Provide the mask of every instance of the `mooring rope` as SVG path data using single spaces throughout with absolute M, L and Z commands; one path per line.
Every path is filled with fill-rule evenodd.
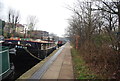
M 37 57 L 28 50 L 24 48 L 26 51 L 27 52 L 33 57 L 41 61 L 43 59 L 41 59 Z
M 23 48 L 27 53 L 28 51 L 28 55 L 29 54 L 33 57 L 41 61 L 42 59 L 39 58 L 33 54 L 27 49 Z M 22 45 L 21 45 L 21 46 L 25 47 Z

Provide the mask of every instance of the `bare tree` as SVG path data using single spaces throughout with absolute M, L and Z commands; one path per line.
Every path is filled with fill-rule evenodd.
M 38 22 L 38 18 L 35 16 L 31 15 L 27 17 L 28 30 L 28 32 L 27 32 L 30 38 L 31 37 L 32 37 L 30 33 L 31 32 L 35 29 L 35 27 Z
M 9 31 L 9 34 L 11 29 L 12 29 L 12 32 L 11 32 L 13 35 L 14 36 L 16 32 L 16 30 L 15 32 L 16 28 L 17 22 L 18 24 L 20 20 L 20 16 L 19 12 L 12 9 L 9 9 L 8 14 L 8 20 L 9 24 L 8 22 L 9 28 L 8 27 Z
M 73 14 L 72 19 L 69 20 L 70 26 L 68 30 L 70 36 L 74 38 L 74 40 L 72 39 L 73 41 L 77 40 L 76 37 L 80 39 L 78 39 L 79 41 L 79 46 L 83 46 L 83 45 L 85 42 L 86 41 L 88 42 L 88 46 L 91 41 L 92 43 L 92 38 L 94 34 L 99 28 L 100 31 L 102 27 L 101 27 L 103 23 L 101 20 L 101 17 L 99 15 L 101 14 L 98 12 L 93 12 L 92 10 L 93 4 L 94 6 L 93 2 L 81 2 L 78 0 L 78 4 L 77 5 L 74 9 L 69 9 L 73 11 L 74 15 Z
M 34 30 L 35 26 L 38 22 L 38 18 L 35 16 L 34 16 L 30 15 L 32 16 L 28 16 L 27 20 L 28 26 L 28 30 L 30 31 Z
M 80 2 L 80 0 L 78 0 L 78 4 L 77 4 L 74 9 L 69 9 L 72 10 L 74 14 L 70 20 L 69 18 L 69 26 L 67 30 L 67 34 L 71 39 L 73 44 L 75 45 L 77 44 L 79 48 L 80 52 L 84 53 L 83 56 L 87 62 L 89 62 L 94 65 L 95 63 L 95 67 L 97 65 L 104 69 L 104 71 L 102 74 L 104 74 L 106 70 L 106 72 L 110 72 L 112 73 L 118 69 L 120 65 L 119 59 L 120 55 L 119 56 L 120 52 L 118 53 L 110 47 L 111 44 L 116 45 L 116 39 L 118 43 L 119 39 L 116 34 L 116 32 L 119 36 L 119 16 L 118 11 L 119 13 L 118 6 L 120 1 L 118 0 L 115 2 L 111 0 L 110 2 L 105 2 L 105 0 L 101 0 L 101 2 L 98 1 L 96 4 L 93 2 Z M 102 62 L 101 62 L 97 59 L 103 59 Z M 111 61 L 111 58 L 116 60 L 112 61 Z M 79 42 L 77 43 L 76 44 L 76 39 Z M 112 66 L 117 66 L 113 68 L 112 67 Z M 109 70 L 107 69 L 112 68 Z M 103 70 L 98 69 L 101 71 Z M 86 60 L 90 59 L 89 60 L 89 61 Z M 102 65 L 99 64 L 101 63 Z M 78 35 L 78 39 L 77 37 Z M 109 48 L 109 52 L 108 50 Z M 101 3 L 103 4 L 100 4 Z M 118 45 L 119 47 L 119 44 Z M 117 55 L 114 55 L 115 54 Z
M 117 38 L 114 39 L 117 39 L 117 46 L 119 49 L 118 50 L 120 51 L 120 41 L 119 43 L 120 39 L 120 0 L 115 0 L 117 1 L 112 0 L 108 1 L 110 2 L 103 0 L 98 1 L 102 3 L 102 6 L 98 4 L 99 5 L 95 5 L 99 8 L 95 9 L 92 10 L 100 10 L 104 12 L 105 14 L 106 12 L 106 17 L 104 14 L 104 18 L 105 16 L 108 22 L 109 20 L 109 25 L 107 29 L 109 33 L 110 35 L 113 28 L 116 29 L 117 28 L 116 35 L 117 33 Z M 118 28 L 117 26 L 115 27 L 114 25 L 118 22 Z M 116 19 L 112 20 L 114 18 L 112 17 L 116 18 L 118 18 Z M 115 14 L 117 16 L 114 17 Z M 118 21 L 117 21 L 117 19 L 118 19 Z

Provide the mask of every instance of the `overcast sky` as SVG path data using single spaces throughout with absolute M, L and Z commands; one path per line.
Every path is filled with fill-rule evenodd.
M 71 11 L 66 8 L 68 4 L 69 5 L 72 6 L 75 0 L 3 0 L 4 6 L 4 12 L 6 9 L 6 12 L 8 8 L 12 8 L 20 11 L 21 19 L 20 18 L 20 23 L 25 24 L 26 24 L 27 20 L 27 17 L 30 15 L 34 15 L 38 17 L 39 21 L 36 26 L 37 30 L 42 30 L 49 31 L 47 32 L 58 34 L 56 35 L 61 36 L 65 33 L 65 29 L 68 25 L 68 23 L 67 19 L 71 17 L 72 13 Z

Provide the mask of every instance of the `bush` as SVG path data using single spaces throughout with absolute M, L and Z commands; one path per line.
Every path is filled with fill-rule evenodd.
M 103 78 L 111 78 L 114 72 L 118 69 L 119 65 L 120 57 L 119 59 L 119 54 L 111 48 L 110 49 L 109 45 L 105 44 L 103 44 L 99 47 L 97 46 L 93 43 L 89 43 L 89 45 L 87 45 L 88 43 L 86 45 L 82 45 L 84 46 L 80 48 L 80 54 L 84 59 L 87 64 L 88 64 L 89 68 L 93 71 L 98 75 Z
M 90 71 L 86 64 L 85 63 L 85 62 L 81 56 L 80 56 L 78 51 L 73 48 L 72 47 L 71 51 L 73 63 L 74 73 L 75 78 L 78 79 L 97 79 L 97 77 L 91 72 Z

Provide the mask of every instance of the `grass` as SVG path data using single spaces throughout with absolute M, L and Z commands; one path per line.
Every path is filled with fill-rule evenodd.
M 76 49 L 72 48 L 71 50 L 73 65 L 74 71 L 74 75 L 75 79 L 96 79 L 96 75 L 95 75 L 91 72 L 90 71 L 86 64 L 85 63 L 85 62 L 82 57 L 81 57 L 79 53 Z

